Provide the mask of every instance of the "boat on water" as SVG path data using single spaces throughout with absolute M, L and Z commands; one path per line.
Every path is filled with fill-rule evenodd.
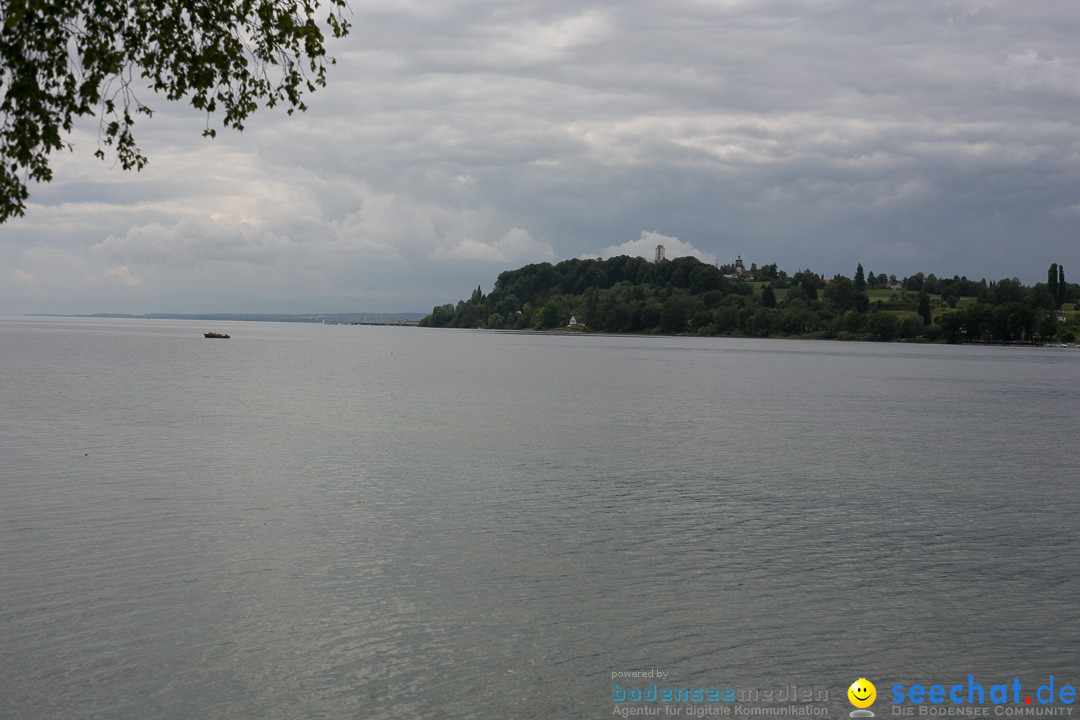
M 205 332 L 204 335 L 205 338 L 209 338 L 226 339 L 230 338 L 230 335 L 221 333 L 211 332 Z

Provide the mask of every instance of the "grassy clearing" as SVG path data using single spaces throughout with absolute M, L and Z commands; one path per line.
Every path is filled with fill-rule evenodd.
M 886 302 L 900 299 L 901 291 L 884 288 L 873 288 L 864 290 L 871 303 L 878 301 Z M 760 299 L 764 285 L 772 283 L 756 281 L 748 284 L 753 288 L 754 296 Z M 962 307 L 975 304 L 978 299 L 974 296 L 964 296 L 959 299 L 956 307 Z M 778 302 L 782 301 L 788 296 L 789 288 L 779 288 L 773 287 L 775 296 Z M 927 294 L 931 301 L 941 298 L 939 294 Z M 906 291 L 907 296 L 918 296 L 918 292 Z M 819 289 L 819 297 L 821 292 Z

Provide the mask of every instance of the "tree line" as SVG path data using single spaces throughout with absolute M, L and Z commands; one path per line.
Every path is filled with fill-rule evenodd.
M 852 339 L 886 341 L 902 339 L 924 341 L 965 342 L 1074 342 L 1080 334 L 1080 316 L 1058 312 L 1080 301 L 1080 286 L 1066 282 L 1063 267 L 1055 263 L 1048 269 L 1047 282 L 1025 287 L 1017 278 L 989 282 L 956 276 L 947 279 L 921 273 L 898 279 L 892 274 L 865 272 L 860 263 L 851 278 L 839 274 L 828 279 L 807 269 L 788 274 L 774 264 L 749 268 L 755 279 L 751 283 L 738 277 L 732 265 L 717 267 L 688 256 L 654 263 L 639 257 L 620 256 L 607 259 L 568 259 L 557 264 L 537 263 L 501 273 L 487 295 L 479 285 L 467 300 L 436 306 L 420 325 L 432 327 L 544 330 L 571 325 L 601 332 Z

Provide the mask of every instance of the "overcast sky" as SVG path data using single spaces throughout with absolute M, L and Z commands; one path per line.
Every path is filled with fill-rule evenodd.
M 858 262 L 868 271 L 1044 282 L 1050 262 L 1062 263 L 1069 281 L 1080 281 L 1080 4 L 1073 0 L 887 0 L 590 2 L 581 0 L 351 0 L 353 33 L 329 48 L 339 61 L 304 115 L 261 109 L 241 133 L 222 130 L 214 141 L 200 136 L 206 120 L 193 110 L 144 94 L 155 115 L 137 120 L 136 137 L 151 163 L 138 174 L 95 159 L 97 121 L 88 121 L 72 136 L 76 152 L 54 155 L 55 181 L 33 187 L 27 215 L 0 226 L 0 312 L 212 312 L 422 311 L 466 297 L 479 284 L 487 293 L 500 272 L 533 262 L 629 253 L 651 257 L 656 243 L 665 244 L 668 258 L 691 253 L 708 262 L 743 261 L 852 277 Z

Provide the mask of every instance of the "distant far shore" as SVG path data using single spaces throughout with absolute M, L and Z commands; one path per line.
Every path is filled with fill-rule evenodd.
M 79 314 L 45 313 L 27 313 L 25 317 L 97 318 L 118 319 L 155 319 L 178 320 L 274 322 L 344 324 L 411 325 L 415 325 L 427 314 L 421 313 L 401 312 L 403 313 L 322 313 L 300 314 L 248 313 L 161 313 L 139 314 L 111 313 Z

